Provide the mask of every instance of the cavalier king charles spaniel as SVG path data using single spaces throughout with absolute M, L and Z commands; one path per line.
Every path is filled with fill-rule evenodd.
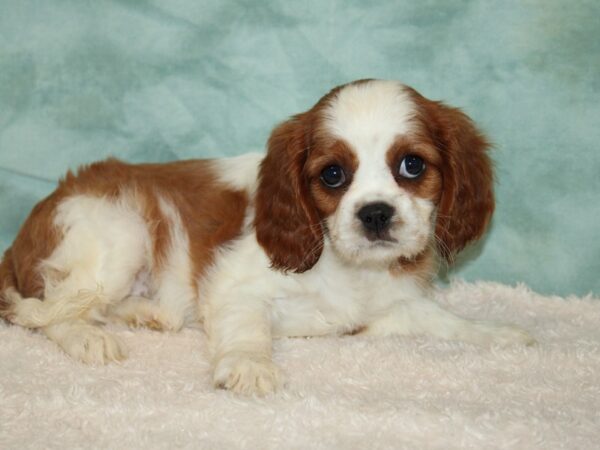
M 277 126 L 270 137 L 266 155 L 251 154 L 227 159 L 182 161 L 163 164 L 128 164 L 111 158 L 67 173 L 54 192 L 36 205 L 0 264 L 0 315 L 11 323 L 38 329 L 76 359 L 95 364 L 124 359 L 127 351 L 119 339 L 100 325 L 116 322 L 162 330 L 175 330 L 201 322 L 207 334 L 214 371 L 214 385 L 245 394 L 267 394 L 282 385 L 282 375 L 272 360 L 272 338 L 356 334 L 375 336 L 425 334 L 479 344 L 532 344 L 532 337 L 515 326 L 463 319 L 445 310 L 432 300 L 432 280 L 442 260 L 451 262 L 455 254 L 483 234 L 494 209 L 492 165 L 487 153 L 488 143 L 469 118 L 459 110 L 425 98 L 411 88 L 394 81 L 360 80 L 333 89 L 308 110 Z

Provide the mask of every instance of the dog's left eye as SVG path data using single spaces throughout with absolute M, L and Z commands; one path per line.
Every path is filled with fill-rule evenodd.
M 346 177 L 343 168 L 337 165 L 330 165 L 322 170 L 320 178 L 325 185 L 331 188 L 336 188 L 342 186 L 346 180 Z
M 425 169 L 425 164 L 422 158 L 414 155 L 406 155 L 402 160 L 400 165 L 399 172 L 400 176 L 411 179 L 411 178 L 415 178 L 422 174 Z

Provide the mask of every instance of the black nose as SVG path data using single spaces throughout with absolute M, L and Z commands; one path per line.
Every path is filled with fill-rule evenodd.
M 394 213 L 394 208 L 386 203 L 370 203 L 361 208 L 358 212 L 358 216 L 364 227 L 368 230 L 379 233 L 385 230 L 390 226 L 392 217 Z

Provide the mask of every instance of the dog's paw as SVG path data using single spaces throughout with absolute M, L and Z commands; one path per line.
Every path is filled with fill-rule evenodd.
M 247 354 L 230 354 L 223 357 L 217 362 L 214 373 L 214 383 L 216 387 L 230 390 L 235 393 L 245 395 L 254 395 L 263 396 L 274 392 L 282 386 L 282 376 L 278 367 L 267 357 L 261 355 Z
M 491 332 L 491 343 L 504 346 L 508 345 L 519 344 L 529 346 L 536 344 L 536 340 L 525 330 L 515 325 L 497 325 Z
M 44 330 L 49 338 L 54 341 L 69 355 L 74 358 L 88 364 L 97 365 L 121 361 L 127 357 L 127 352 L 124 346 L 118 338 L 98 327 L 84 323 L 72 323 L 66 322 L 46 327 Z
M 526 331 L 518 326 L 502 324 L 491 322 L 481 322 L 475 329 L 470 339 L 465 339 L 474 343 L 484 345 L 497 345 L 501 346 L 518 345 L 532 346 L 536 343 L 535 339 Z

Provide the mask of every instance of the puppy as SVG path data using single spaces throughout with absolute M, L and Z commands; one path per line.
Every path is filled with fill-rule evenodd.
M 113 159 L 83 167 L 75 174 L 69 172 L 51 195 L 36 205 L 0 264 L 0 315 L 14 324 L 39 329 L 68 354 L 90 364 L 124 359 L 126 351 L 121 341 L 98 325 L 114 322 L 171 331 L 202 321 L 209 339 L 216 386 L 247 394 L 266 394 L 280 387 L 283 378 L 271 358 L 272 338 L 287 336 L 318 336 L 354 333 L 379 336 L 423 334 L 481 344 L 533 343 L 529 334 L 513 326 L 462 319 L 446 311 L 431 300 L 430 286 L 440 260 L 451 261 L 456 252 L 483 234 L 494 209 L 493 175 L 485 138 L 463 112 L 427 99 L 412 89 L 395 81 L 361 80 L 331 90 L 310 109 L 277 126 L 269 139 L 266 156 L 253 154 L 227 159 L 131 165 Z

